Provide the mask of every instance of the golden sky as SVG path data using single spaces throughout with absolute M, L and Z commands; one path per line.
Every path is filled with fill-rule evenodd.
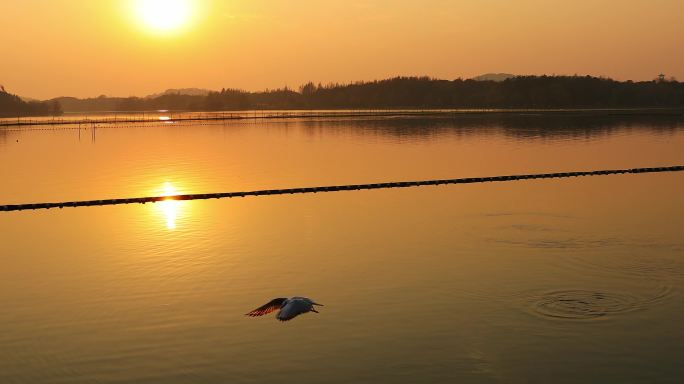
M 34 98 L 47 98 L 65 95 L 83 97 L 104 94 L 116 96 L 145 95 L 171 88 L 190 87 L 217 89 L 228 87 L 256 90 L 286 86 L 295 87 L 310 80 L 324 83 L 374 79 L 400 75 L 425 75 L 449 79 L 495 72 L 522 74 L 591 74 L 623 79 L 646 80 L 662 73 L 684 79 L 684 0 L 265 0 L 165 0 L 188 2 L 184 15 L 168 15 L 169 10 L 152 5 L 142 12 L 140 2 L 160 0 L 0 0 L 0 82 L 11 92 Z M 164 25 L 166 19 L 179 17 L 180 27 Z

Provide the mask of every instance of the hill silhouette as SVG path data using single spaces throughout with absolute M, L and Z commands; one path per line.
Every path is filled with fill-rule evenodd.
M 474 77 L 471 79 L 478 81 L 495 81 L 499 82 L 507 80 L 516 77 L 515 75 L 504 73 L 487 73 L 489 74 L 485 74 L 478 76 Z
M 684 108 L 684 84 L 677 81 L 660 79 L 652 81 L 633 82 L 586 76 L 518 76 L 500 81 L 467 79 L 443 80 L 424 77 L 399 77 L 378 81 L 323 85 L 308 83 L 295 90 L 286 88 L 256 92 L 249 92 L 237 89 L 224 89 L 220 91 L 192 95 L 170 92 L 154 97 L 141 98 L 137 97 L 115 98 L 102 96 L 88 99 L 60 98 L 50 101 L 57 102 L 68 112 L 172 110 L 195 111 L 242 110 L 257 109 L 377 109 L 410 108 L 433 109 L 468 108 L 486 109 L 491 108 L 523 108 L 545 109 L 568 108 Z
M 53 115 L 62 115 L 62 108 L 60 104 L 57 100 L 53 100 L 44 102 L 36 101 L 26 101 L 17 95 L 11 94 L 4 89 L 4 87 L 0 86 L 0 117 L 34 116 Z
M 167 89 L 166 91 L 159 93 L 146 96 L 146 98 L 154 98 L 166 95 L 179 95 L 202 96 L 206 96 L 213 91 L 207 89 L 193 88 L 181 88 L 179 89 Z

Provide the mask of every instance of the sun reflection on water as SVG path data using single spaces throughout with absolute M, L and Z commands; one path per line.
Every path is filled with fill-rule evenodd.
M 165 200 L 158 203 L 158 206 L 166 219 L 166 223 L 167 229 L 172 230 L 176 230 L 176 222 L 184 202 L 170 198 Z M 179 194 L 175 187 L 169 182 L 165 182 L 163 186 L 161 196 L 174 196 Z

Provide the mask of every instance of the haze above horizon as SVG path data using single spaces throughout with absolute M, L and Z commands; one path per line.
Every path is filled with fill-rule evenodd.
M 513 5 L 507 0 L 412 1 L 370 0 L 325 1 L 304 0 L 294 3 L 272 0 L 237 1 L 199 0 L 59 0 L 25 0 L 21 2 L 4 2 L 0 7 L 4 18 L 0 26 L 1 46 L 5 49 L 0 65 L 0 82 L 12 93 L 43 99 L 61 96 L 89 97 L 105 94 L 115 96 L 144 96 L 170 88 L 198 88 L 217 89 L 228 87 L 257 90 L 287 86 L 294 87 L 311 80 L 322 83 L 380 79 L 400 75 L 426 75 L 444 79 L 467 78 L 485 73 L 542 74 L 587 74 L 625 80 L 648 80 L 660 73 L 684 79 L 683 25 L 679 19 L 684 12 L 684 3 L 674 0 L 636 1 L 548 1 L 522 0 Z

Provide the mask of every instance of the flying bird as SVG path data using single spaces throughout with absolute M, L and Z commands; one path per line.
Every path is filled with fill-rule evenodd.
M 277 298 L 272 300 L 268 303 L 246 314 L 246 316 L 254 317 L 266 315 L 277 310 L 279 310 L 276 316 L 277 319 L 281 321 L 288 321 L 299 315 L 309 312 L 319 313 L 313 306 L 324 306 L 319 304 L 308 298 L 302 297 L 294 297 L 292 298 Z

